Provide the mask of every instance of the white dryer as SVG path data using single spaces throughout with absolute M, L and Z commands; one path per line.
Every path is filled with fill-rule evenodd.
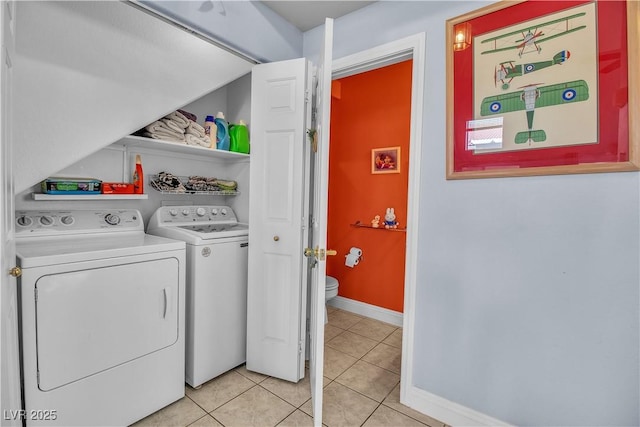
M 147 233 L 187 242 L 186 329 L 186 382 L 193 387 L 197 387 L 246 361 L 247 284 L 248 266 L 248 225 L 238 222 L 234 212 L 229 206 L 166 206 L 158 209 L 150 219 L 147 229 Z
M 16 240 L 18 264 L 23 270 L 19 281 L 21 314 L 20 319 L 25 425 L 128 425 L 152 413 L 184 396 L 184 310 L 185 246 L 183 242 L 146 235 L 141 215 L 137 210 L 75 210 L 71 211 L 16 211 Z

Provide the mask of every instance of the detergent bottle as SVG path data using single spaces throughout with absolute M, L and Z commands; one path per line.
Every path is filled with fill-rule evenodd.
M 216 148 L 216 137 L 217 129 L 213 115 L 207 115 L 204 124 L 205 134 L 205 138 L 209 139 L 210 143 L 209 148 Z
M 216 148 L 220 150 L 229 150 L 230 144 L 228 124 L 222 112 L 218 112 L 215 119 L 215 123 L 217 127 L 216 142 Z
M 239 124 L 235 124 L 231 125 L 229 129 L 230 139 L 230 151 L 248 154 L 249 152 L 249 139 L 247 126 L 243 120 L 240 120 Z
M 144 186 L 143 181 L 144 183 L 143 171 L 142 166 L 141 157 L 138 153 L 135 158 L 135 168 L 133 174 L 133 179 L 132 179 L 134 187 L 134 194 L 144 194 Z

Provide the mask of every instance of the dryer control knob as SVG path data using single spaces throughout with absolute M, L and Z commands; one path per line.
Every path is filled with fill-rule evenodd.
M 67 216 L 63 216 L 61 219 L 62 224 L 66 225 L 70 225 L 73 224 L 74 220 L 74 219 L 72 216 L 68 215 Z
M 213 214 L 211 215 L 215 215 L 214 216 L 218 214 L 218 210 L 217 208 L 213 208 L 211 213 Z
M 227 215 L 227 211 L 224 207 L 221 211 L 221 213 L 224 217 L 225 216 Z
M 107 214 L 105 217 L 105 221 L 110 225 L 118 225 L 120 222 L 120 218 L 118 215 L 112 214 Z
M 16 219 L 17 224 L 24 227 L 29 226 L 33 223 L 33 220 L 31 218 L 24 215 L 22 215 Z
M 176 216 L 178 215 L 178 211 L 175 209 L 170 209 L 169 211 L 170 215 L 175 217 Z
M 206 213 L 206 212 L 205 208 L 201 207 L 198 207 L 196 210 L 196 214 L 201 217 L 205 215 Z
M 40 223 L 41 224 L 45 226 L 49 226 L 53 224 L 54 221 L 52 217 L 48 216 L 42 216 L 39 221 Z
M 188 216 L 190 212 L 189 209 L 183 209 L 182 211 L 182 215 L 184 216 Z

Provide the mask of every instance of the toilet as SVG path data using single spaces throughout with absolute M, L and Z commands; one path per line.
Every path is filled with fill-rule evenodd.
M 328 317 L 327 313 L 326 304 L 329 300 L 337 296 L 338 294 L 339 283 L 337 279 L 331 276 L 326 275 L 325 298 L 325 325 L 328 321 Z

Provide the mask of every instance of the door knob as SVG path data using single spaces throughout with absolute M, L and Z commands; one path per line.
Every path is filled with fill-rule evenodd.
M 330 250 L 321 249 L 317 247 L 315 249 L 309 248 L 305 248 L 304 253 L 305 257 L 309 257 L 314 256 L 317 260 L 324 261 L 326 258 L 326 256 L 333 256 L 337 255 L 337 251 L 329 249 Z
M 273 240 L 277 242 L 278 240 L 279 242 L 280 237 L 279 239 L 279 235 L 278 237 L 277 235 L 273 237 Z
M 22 271 L 20 267 L 17 266 L 10 269 L 9 274 L 12 276 L 17 278 L 21 276 L 22 275 Z

